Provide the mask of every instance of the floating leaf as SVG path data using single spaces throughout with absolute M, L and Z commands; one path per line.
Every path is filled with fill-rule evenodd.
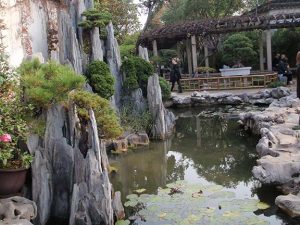
M 129 194 L 131 195 L 127 195 L 126 197 L 128 200 L 137 199 L 138 197 L 138 195 L 136 194 Z
M 225 212 L 224 212 L 223 216 L 226 217 L 230 217 L 231 218 L 240 216 L 241 215 L 237 212 L 227 211 Z
M 140 194 L 146 191 L 147 190 L 143 188 L 141 189 L 134 190 L 134 192 Z
M 257 208 L 261 210 L 264 210 L 270 208 L 270 205 L 266 203 L 262 202 L 258 202 L 257 204 Z
M 137 208 L 136 205 L 141 203 L 146 207 L 139 210 L 136 215 L 137 217 L 136 224 L 143 224 L 152 225 L 172 224 L 183 225 L 213 224 L 220 225 L 236 224 L 263 225 L 268 224 L 268 222 L 258 217 L 252 212 L 257 210 L 259 201 L 256 199 L 236 199 L 235 194 L 231 192 L 219 185 L 212 185 L 206 186 L 199 184 L 189 184 L 182 182 L 177 182 L 168 185 L 170 188 L 162 189 L 158 189 L 158 195 L 142 194 L 139 196 L 135 194 L 127 196 L 128 202 L 125 203 L 125 206 Z M 182 192 L 181 194 L 175 194 L 171 196 L 169 195 L 171 188 L 180 188 Z
M 132 200 L 125 202 L 124 206 L 127 207 L 135 207 L 138 203 L 138 201 L 136 200 Z
M 119 220 L 114 224 L 117 225 L 129 225 L 130 223 L 130 221 L 128 220 Z
M 165 212 L 161 213 L 157 216 L 161 219 L 162 219 L 166 217 L 167 215 L 167 213 L 163 213 Z

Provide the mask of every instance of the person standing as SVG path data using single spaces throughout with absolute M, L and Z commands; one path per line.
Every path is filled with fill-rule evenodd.
M 300 52 L 299 50 L 296 56 L 296 62 L 297 68 L 296 72 L 297 80 L 297 97 L 300 98 Z
M 181 77 L 179 66 L 179 59 L 175 57 L 176 58 L 172 58 L 171 65 L 170 81 L 172 84 L 171 90 L 172 92 L 175 86 L 176 81 L 178 85 L 178 92 L 181 93 L 182 93 L 182 89 L 180 81 Z
M 273 65 L 273 69 L 274 71 L 278 71 L 279 64 L 280 60 L 280 55 L 281 54 L 277 53 L 273 60 L 272 65 Z

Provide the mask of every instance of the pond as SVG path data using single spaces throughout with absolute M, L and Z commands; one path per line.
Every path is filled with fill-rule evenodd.
M 275 188 L 262 186 L 252 175 L 251 171 L 258 157 L 255 148 L 259 138 L 243 131 L 237 123 L 237 114 L 240 109 L 230 108 L 213 108 L 209 109 L 176 110 L 175 113 L 177 117 L 175 134 L 168 141 L 153 142 L 147 147 L 140 147 L 122 155 L 110 156 L 110 164 L 117 168 L 118 172 L 110 175 L 115 191 L 121 191 L 123 204 L 125 201 L 127 216 L 136 219 L 135 224 L 223 224 L 300 224 L 297 220 L 288 219 L 273 203 L 278 194 Z

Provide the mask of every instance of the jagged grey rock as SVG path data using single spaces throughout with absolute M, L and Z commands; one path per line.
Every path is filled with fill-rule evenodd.
M 122 103 L 124 107 L 130 107 L 133 111 L 133 113 L 140 114 L 146 111 L 148 106 L 147 107 L 147 102 L 143 95 L 142 89 L 139 88 L 132 91 L 127 95 L 122 98 Z
M 58 31 L 59 49 L 59 55 L 60 63 L 65 64 L 69 64 L 76 72 L 80 74 L 83 72 L 82 65 L 82 61 L 81 52 L 79 46 L 78 40 L 76 36 L 76 32 L 74 27 L 71 25 L 73 24 L 69 14 L 62 10 L 57 13 L 59 13 L 58 20 L 59 18 L 58 25 Z
M 289 195 L 283 196 L 282 195 L 277 197 L 275 200 L 275 204 L 281 209 L 286 212 L 289 216 L 294 217 L 299 217 L 300 215 L 300 197 L 296 195 L 290 194 Z
M 300 152 L 300 147 L 299 143 L 300 131 L 291 129 L 298 125 L 299 121 L 299 112 L 300 108 L 297 106 L 299 99 L 296 99 L 295 94 L 290 94 L 292 95 L 282 97 L 274 102 L 280 102 L 280 104 L 271 104 L 264 112 L 250 112 L 241 114 L 240 117 L 245 128 L 250 130 L 262 136 L 256 148 L 261 158 L 257 160 L 257 166 L 254 166 L 252 172 L 254 176 L 264 184 L 274 184 L 282 186 L 281 188 L 285 193 L 290 191 L 290 193 L 297 194 L 299 190 Z M 296 214 L 295 210 L 295 206 L 297 206 L 299 198 L 294 196 L 281 196 L 277 198 L 277 205 L 292 215 Z M 284 93 L 280 90 L 274 92 L 273 95 L 280 93 Z M 292 104 L 289 102 L 295 102 Z
M 100 36 L 99 28 L 98 27 L 94 27 L 96 28 L 91 29 L 90 33 L 91 41 L 91 50 L 92 48 L 91 57 L 91 61 L 93 61 L 98 60 L 103 61 L 103 54 L 102 47 L 101 43 Z
M 121 106 L 121 102 L 122 90 L 123 79 L 122 75 L 120 71 L 121 63 L 121 59 L 119 47 L 118 43 L 114 35 L 114 29 L 112 24 L 111 21 L 107 27 L 107 31 L 106 52 L 106 56 L 108 64 L 110 68 L 110 70 L 113 75 L 115 79 L 115 92 L 113 96 L 116 107 L 119 110 Z
M 8 220 L 0 221 L 0 225 L 33 225 L 32 223 L 27 220 L 23 219 L 15 219 L 11 220 Z
M 239 105 L 243 104 L 258 105 L 268 105 L 280 107 L 291 107 L 296 105 L 300 106 L 300 101 L 295 100 L 295 96 L 291 96 L 291 93 L 289 89 L 280 87 L 272 90 L 265 90 L 250 94 L 246 93 L 236 95 L 228 92 L 211 93 L 207 91 L 203 91 L 199 92 L 195 91 L 190 96 L 184 95 L 172 95 L 171 100 L 172 104 L 169 105 L 169 107 L 185 107 L 207 105 Z
M 276 99 L 279 99 L 283 97 L 289 96 L 291 93 L 289 88 L 283 87 L 280 87 L 273 89 L 270 94 L 271 94 L 272 97 Z
M 159 78 L 157 74 L 151 75 L 148 80 L 147 95 L 149 110 L 152 115 L 154 122 L 152 130 L 152 137 L 156 139 L 160 139 L 164 140 L 165 139 L 173 133 L 175 124 L 175 117 L 173 113 L 168 110 L 166 110 L 163 104 L 160 85 L 159 84 Z
M 125 213 L 124 208 L 122 204 L 121 197 L 121 192 L 118 191 L 114 193 L 113 202 L 113 204 L 114 214 L 118 221 L 119 220 L 124 219 L 125 217 Z
M 17 196 L 5 199 L 0 199 L 0 216 L 1 220 L 4 220 L 4 224 L 32 224 L 28 222 L 33 219 L 37 216 L 37 207 L 35 203 L 34 202 L 23 197 L 22 197 Z
M 148 49 L 141 46 L 140 45 L 138 49 L 139 51 L 139 57 L 140 57 L 145 60 L 149 62 L 149 58 Z
M 104 144 L 98 140 L 98 135 L 94 113 L 90 111 L 90 120 L 87 126 L 81 125 L 76 114 L 76 109 L 72 104 L 67 109 L 59 105 L 54 105 L 48 111 L 45 137 L 43 142 L 37 141 L 35 137 L 31 137 L 28 142 L 30 142 L 29 147 L 31 152 L 35 152 L 35 158 L 32 166 L 33 194 L 33 199 L 37 204 L 39 213 L 35 224 L 45 225 L 50 215 L 61 218 L 69 218 L 70 225 L 79 224 L 80 219 L 84 218 L 86 219 L 81 221 L 90 221 L 94 224 L 113 224 L 113 216 L 111 192 L 111 186 L 108 176 L 108 161 Z

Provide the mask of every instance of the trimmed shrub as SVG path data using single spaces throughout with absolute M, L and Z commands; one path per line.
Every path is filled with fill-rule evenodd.
M 73 90 L 82 88 L 85 82 L 85 78 L 81 75 L 77 75 L 74 70 L 67 66 L 64 66 L 52 61 L 46 64 L 41 64 L 37 58 L 31 61 L 27 61 L 23 62 L 19 68 L 19 72 L 21 75 L 21 86 L 24 90 L 24 97 L 27 103 L 31 103 L 36 109 L 46 109 L 50 105 L 54 103 L 65 102 L 68 98 L 68 93 Z
M 106 63 L 102 61 L 93 61 L 93 62 L 89 64 L 87 69 L 86 76 L 94 92 L 98 94 L 102 97 L 106 99 L 109 99 L 114 93 L 114 85 L 115 81 L 113 75 L 111 74 L 109 69 Z
M 216 71 L 216 69 L 209 67 L 198 67 L 197 69 L 198 73 L 215 73 Z
M 120 136 L 123 132 L 118 119 L 115 112 L 111 107 L 109 101 L 99 96 L 99 95 L 80 90 L 77 90 L 70 93 L 69 96 L 70 100 L 74 102 L 77 107 L 79 117 L 83 120 L 89 120 L 89 110 L 91 109 L 94 111 L 96 120 L 99 129 L 99 136 L 107 138 L 115 138 Z
M 138 88 L 139 88 L 139 86 L 137 78 L 137 72 L 136 70 L 134 60 L 133 62 L 132 58 L 128 58 L 130 59 L 127 59 L 122 63 L 121 70 L 123 74 L 124 74 L 126 78 L 124 84 L 123 82 L 123 87 L 124 89 L 129 91 L 134 90 Z
M 240 62 L 246 65 L 251 65 L 255 62 L 257 55 L 258 54 L 254 51 L 254 47 L 250 39 L 243 34 L 241 33 L 237 33 L 239 34 L 234 34 L 230 36 L 224 41 L 223 46 L 223 53 L 222 58 L 225 63 L 229 65 L 233 65 Z
M 165 79 L 161 77 L 159 77 L 159 82 L 161 89 L 162 95 L 162 99 L 164 100 L 168 100 L 171 96 L 171 88 L 168 81 Z
M 112 15 L 107 11 L 100 11 L 96 9 L 90 9 L 86 11 L 82 13 L 83 14 L 81 15 L 86 17 L 86 20 L 82 21 L 77 25 L 86 29 L 90 29 L 94 27 L 98 27 L 103 28 L 111 21 L 112 17 Z
M 152 64 L 139 57 L 130 57 L 124 61 L 122 65 L 121 70 L 125 75 L 126 76 L 126 80 L 124 84 L 124 88 L 127 90 L 133 90 L 140 87 L 143 91 L 143 95 L 146 96 L 147 92 L 147 85 L 149 76 L 153 75 L 154 71 Z

